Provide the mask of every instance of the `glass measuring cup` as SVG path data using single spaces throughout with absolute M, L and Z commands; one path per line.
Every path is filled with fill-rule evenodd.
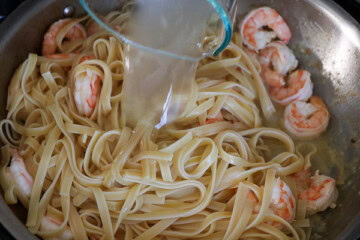
M 123 89 L 122 112 L 126 118 L 126 122 L 130 125 L 135 125 L 137 121 L 144 121 L 159 127 L 174 120 L 184 112 L 194 79 L 198 61 L 207 56 L 215 56 L 225 49 L 231 39 L 232 33 L 232 24 L 237 5 L 235 0 L 225 0 L 219 1 L 211 0 L 135 0 L 130 2 L 118 1 L 106 1 L 107 5 L 105 12 L 116 10 L 128 11 L 129 17 L 120 25 L 114 26 L 103 20 L 92 9 L 105 9 L 100 1 L 89 1 L 79 0 L 83 7 L 96 22 L 124 42 L 124 80 Z

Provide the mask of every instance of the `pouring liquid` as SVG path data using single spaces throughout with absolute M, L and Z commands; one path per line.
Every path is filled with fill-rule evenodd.
M 204 0 L 151 0 L 136 0 L 135 8 L 124 30 L 125 35 L 131 40 L 145 46 L 160 50 L 168 51 L 177 55 L 191 57 L 192 59 L 164 55 L 157 52 L 146 50 L 130 44 L 125 44 L 124 75 L 124 83 L 122 109 L 127 124 L 134 127 L 139 121 L 159 128 L 164 125 L 176 119 L 185 109 L 191 91 L 191 87 L 194 80 L 198 62 L 203 54 L 201 44 L 205 38 L 207 21 L 212 11 L 211 6 Z

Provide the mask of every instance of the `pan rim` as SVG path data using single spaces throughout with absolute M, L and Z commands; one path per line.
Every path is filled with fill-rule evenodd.
M 6 18 L 4 22 L 0 26 L 0 49 L 3 49 L 10 39 L 16 34 L 17 30 L 21 26 L 36 13 L 53 3 L 52 1 L 44 0 L 26 0 Z M 32 239 L 34 240 L 39 239 L 29 231 L 26 227 L 16 216 L 5 202 L 2 195 L 0 198 L 0 222 L 9 233 L 16 239 Z M 355 30 L 360 37 L 360 23 L 355 20 L 352 16 L 336 3 L 334 1 L 322 0 L 316 1 L 308 0 L 306 1 L 317 8 L 324 8 L 331 12 L 336 17 L 340 18 Z M 352 220 L 348 227 L 342 231 L 342 239 L 347 240 L 355 239 L 360 236 L 360 211 Z M 18 26 L 15 28 L 12 26 Z

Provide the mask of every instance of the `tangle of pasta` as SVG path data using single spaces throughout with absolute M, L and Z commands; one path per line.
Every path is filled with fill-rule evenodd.
M 7 204 L 15 204 L 19 199 L 28 212 L 26 225 L 31 232 L 45 239 L 64 236 L 65 232 L 70 230 L 72 239 L 282 239 L 306 239 L 309 221 L 306 217 L 305 203 L 297 198 L 295 182 L 290 176 L 305 169 L 309 164 L 313 149 L 307 150 L 303 145 L 296 147 L 291 138 L 281 130 L 263 127 L 261 112 L 269 116 L 275 111 L 259 74 L 260 65 L 242 46 L 240 35 L 236 33 L 232 42 L 219 57 L 203 59 L 199 65 L 186 112 L 174 123 L 159 130 L 139 125 L 132 129 L 127 127 L 121 110 L 123 74 L 123 44 L 106 31 L 99 31 L 84 39 L 70 42 L 64 41 L 66 33 L 73 25 L 88 20 L 83 18 L 69 23 L 56 38 L 59 53 L 68 54 L 63 59 L 32 54 L 18 67 L 10 83 L 7 108 L 8 112 L 7 118 L 1 121 L 2 159 L 0 170 L 0 181 Z M 98 72 L 101 82 L 96 107 L 89 118 L 78 113 L 73 97 L 74 77 L 90 69 Z M 290 223 L 271 209 L 273 189 L 279 178 L 288 184 L 295 196 L 296 214 Z M 8 166 L 11 160 L 10 154 L 13 149 L 18 150 L 33 181 L 30 197 L 26 196 L 8 175 Z M 126 15 L 113 11 L 104 20 L 114 25 L 121 25 Z M 46 215 L 58 220 L 58 227 L 53 229 L 41 228 L 42 222 Z M 83 56 L 94 56 L 89 60 L 81 61 Z M 219 120 L 213 121 L 219 113 L 224 117 Z M 256 202 L 248 197 L 251 192 L 255 196 Z

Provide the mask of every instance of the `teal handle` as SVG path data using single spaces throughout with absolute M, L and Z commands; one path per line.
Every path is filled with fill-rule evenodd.
M 213 56 L 217 56 L 227 47 L 231 40 L 233 31 L 232 28 L 232 23 L 228 15 L 220 3 L 216 0 L 207 0 L 213 7 L 215 9 L 222 20 L 224 25 L 225 33 L 224 39 L 223 41 L 218 48 L 214 51 Z

